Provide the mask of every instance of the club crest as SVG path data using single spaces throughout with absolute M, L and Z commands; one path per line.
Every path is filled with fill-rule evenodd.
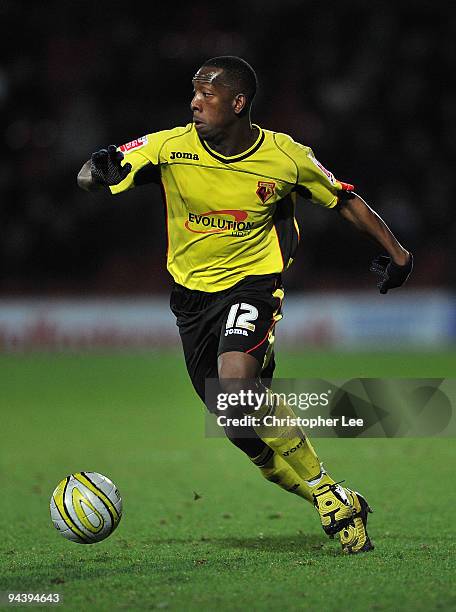
M 262 202 L 264 203 L 268 200 L 274 195 L 275 191 L 275 182 L 270 182 L 258 181 L 258 187 L 256 193 Z

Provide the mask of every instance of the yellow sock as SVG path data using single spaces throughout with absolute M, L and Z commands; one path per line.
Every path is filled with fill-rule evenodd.
M 301 478 L 295 472 L 288 463 L 268 446 L 266 446 L 263 452 L 258 456 L 250 459 L 260 470 L 264 478 L 276 484 L 285 490 L 301 497 L 312 503 L 313 499 L 309 485 Z
M 255 427 L 255 431 L 264 442 L 291 467 L 298 476 L 305 481 L 312 481 L 313 487 L 317 483 L 322 473 L 320 461 L 311 443 L 300 426 L 293 424 L 293 419 L 296 420 L 296 415 L 282 399 L 276 396 L 274 401 L 260 409 L 256 415 L 261 419 L 267 416 L 273 416 L 280 421 L 274 420 L 274 426 L 261 424 Z M 326 473 L 324 480 L 334 482 Z

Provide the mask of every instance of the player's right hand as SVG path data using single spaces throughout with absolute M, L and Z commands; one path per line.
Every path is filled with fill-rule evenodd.
M 117 150 L 116 145 L 109 145 L 107 149 L 102 149 L 92 154 L 90 167 L 93 180 L 98 183 L 107 186 L 116 185 L 126 178 L 131 170 L 132 166 L 128 163 L 122 166 L 121 163 L 124 157 L 123 153 Z

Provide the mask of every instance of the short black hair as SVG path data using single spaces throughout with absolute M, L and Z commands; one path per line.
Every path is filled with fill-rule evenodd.
M 235 56 L 219 56 L 206 60 L 203 65 L 204 67 L 211 66 L 224 69 L 223 80 L 228 82 L 236 93 L 244 93 L 247 98 L 247 108 L 250 108 L 258 87 L 258 81 L 256 73 L 250 64 L 242 58 Z

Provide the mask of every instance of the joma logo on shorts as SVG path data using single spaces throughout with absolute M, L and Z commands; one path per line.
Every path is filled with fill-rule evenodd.
M 235 328 L 225 329 L 225 336 L 236 334 L 248 336 L 248 332 L 246 330 L 242 329 Z
M 171 155 L 170 158 L 171 160 L 178 159 L 188 159 L 199 160 L 199 158 L 198 154 L 194 153 L 187 152 L 171 151 Z
M 304 438 L 302 438 L 298 444 L 294 447 L 293 447 L 289 450 L 283 453 L 283 456 L 287 456 L 293 453 L 304 444 Z

